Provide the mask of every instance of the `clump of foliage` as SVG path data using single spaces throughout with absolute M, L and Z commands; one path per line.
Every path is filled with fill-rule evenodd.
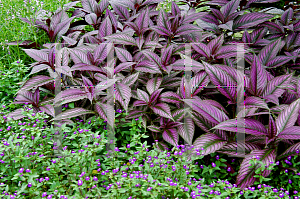
M 130 123 L 132 119 L 141 117 L 142 126 L 150 131 L 148 135 L 159 142 L 154 146 L 162 152 L 171 147 L 178 147 L 180 138 L 193 147 L 187 158 L 188 162 L 203 147 L 202 155 L 206 156 L 216 152 L 243 158 L 235 181 L 239 188 L 244 189 L 252 185 L 262 177 L 255 176 L 255 171 L 260 167 L 257 161 L 252 168 L 250 164 L 253 157 L 258 157 L 267 168 L 273 163 L 286 157 L 295 156 L 300 146 L 300 99 L 300 79 L 295 74 L 300 62 L 300 14 L 292 8 L 281 10 L 281 17 L 275 20 L 273 12 L 249 12 L 250 7 L 257 2 L 236 0 L 209 1 L 217 8 L 210 8 L 210 12 L 197 12 L 190 5 L 186 10 L 172 1 L 171 11 L 167 12 L 163 9 L 157 11 L 156 7 L 161 1 L 143 0 L 106 1 L 82 0 L 69 3 L 46 20 L 33 20 L 21 18 L 24 22 L 37 26 L 46 32 L 51 43 L 44 44 L 42 49 L 23 49 L 36 62 L 31 64 L 31 78 L 24 83 L 20 89 L 14 103 L 19 104 L 30 103 L 35 113 L 42 111 L 52 117 L 51 121 L 60 121 L 61 124 L 74 122 L 69 118 L 79 117 L 85 122 L 95 115 L 107 121 L 108 126 L 113 126 L 114 120 L 111 113 L 114 113 L 114 107 L 110 105 L 114 98 L 108 98 L 107 93 L 114 92 L 117 109 L 126 110 L 125 123 Z M 55 116 L 53 102 L 63 104 L 74 102 L 75 106 Z M 236 67 L 238 51 L 244 53 L 246 62 L 244 74 Z M 20 119 L 24 117 L 20 108 L 8 114 L 6 118 Z M 62 80 L 63 90 L 55 97 L 55 77 Z M 246 134 L 245 143 L 236 142 L 235 132 Z M 271 174 L 271 170 L 263 170 L 261 176 L 265 178 Z M 92 27 L 92 31 L 83 30 L 86 25 Z M 233 37 L 238 33 L 242 34 L 241 40 Z M 40 100 L 40 92 L 49 94 Z M 239 99 L 242 93 L 245 98 L 242 105 Z M 244 51 L 238 48 L 237 44 L 245 45 Z M 20 45 L 27 46 L 33 42 L 28 41 Z M 49 75 L 39 74 L 45 70 L 49 71 Z M 244 83 L 245 93 L 239 86 Z M 215 85 L 215 88 L 205 88 L 209 85 Z M 67 87 L 75 84 L 77 88 Z M 246 155 L 242 154 L 241 149 L 245 150 Z M 235 108 L 243 105 L 244 109 Z M 266 0 L 265 3 L 276 1 Z

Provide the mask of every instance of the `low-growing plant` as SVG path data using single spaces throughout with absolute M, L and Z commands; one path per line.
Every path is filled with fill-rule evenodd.
M 11 120 L 4 122 L 3 115 L 0 119 L 1 130 L 0 134 L 3 140 L 0 151 L 1 159 L 1 170 L 0 197 L 21 198 L 77 198 L 173 198 L 246 198 L 252 197 L 259 198 L 288 198 L 287 194 L 274 189 L 270 186 L 265 185 L 255 190 L 255 187 L 250 187 L 249 190 L 241 191 L 236 184 L 232 184 L 225 180 L 218 179 L 208 184 L 205 178 L 201 178 L 196 174 L 198 165 L 193 162 L 203 158 L 201 150 L 197 156 L 192 156 L 192 160 L 188 161 L 185 153 L 190 153 L 191 145 L 187 149 L 183 146 L 173 147 L 170 152 L 154 150 L 149 150 L 150 146 L 140 142 L 141 138 L 147 138 L 144 134 L 134 135 L 130 143 L 123 147 L 115 148 L 115 157 L 105 157 L 105 146 L 107 142 L 104 131 L 98 128 L 95 132 L 85 129 L 80 129 L 75 132 L 65 124 L 61 127 L 64 132 L 63 150 L 60 157 L 51 157 L 57 146 L 53 139 L 56 132 L 50 127 L 44 126 L 44 119 L 49 117 L 42 112 L 34 113 L 31 104 L 24 107 L 23 115 L 27 116 L 20 121 Z M 220 169 L 217 161 L 209 173 Z M 91 127 L 96 121 L 90 121 Z

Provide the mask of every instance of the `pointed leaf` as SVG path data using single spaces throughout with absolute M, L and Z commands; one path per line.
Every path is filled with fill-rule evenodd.
M 195 126 L 193 120 L 190 118 L 185 118 L 185 122 L 187 122 L 186 124 L 178 126 L 177 129 L 178 127 L 178 134 L 190 145 L 192 145 L 193 138 L 194 136 Z
M 292 103 L 282 111 L 281 111 L 276 120 L 277 131 L 277 135 L 281 133 L 284 130 L 290 127 L 294 126 L 295 123 L 299 114 L 300 106 L 300 98 Z
M 126 50 L 121 48 L 115 47 L 115 51 L 118 58 L 121 62 L 132 62 L 133 59 L 131 54 Z
M 162 78 L 160 77 L 156 77 L 151 79 L 147 82 L 146 88 L 149 94 L 151 95 L 154 91 L 158 90 L 162 82 Z
M 72 108 L 74 109 L 70 109 L 63 112 L 56 117 L 49 121 L 58 120 L 59 120 L 71 118 L 87 114 L 96 114 L 94 113 L 96 112 L 92 111 L 82 108 Z
M 26 81 L 22 87 L 17 93 L 19 93 L 26 90 L 29 90 L 35 87 L 39 87 L 44 85 L 50 83 L 54 82 L 54 79 L 47 76 L 40 75 L 36 75 L 38 76 L 35 76 Z
M 272 16 L 274 15 L 268 14 L 257 12 L 253 13 L 249 13 L 242 15 L 235 19 L 233 25 L 233 29 L 246 29 L 257 25 L 274 17 Z
M 172 128 L 170 129 L 165 129 L 163 133 L 162 134 L 163 139 L 169 143 L 174 146 L 177 146 L 178 145 L 179 137 L 177 131 L 176 133 L 176 129 Z
M 240 4 L 240 0 L 231 0 L 231 1 L 226 4 L 227 5 L 222 6 L 220 10 L 224 16 L 225 19 L 230 15 L 235 12 L 239 5 Z
M 285 152 L 280 155 L 279 155 L 277 159 L 279 160 L 283 158 L 285 158 L 289 156 L 293 156 L 297 155 L 296 151 L 299 150 L 300 150 L 300 142 L 297 143 L 289 147 Z
M 265 64 L 269 62 L 270 59 L 275 58 L 278 53 L 281 49 L 280 47 L 281 45 L 281 38 L 278 38 L 280 39 L 274 41 L 270 43 L 262 49 L 259 53 L 258 57 L 261 61 L 261 63 L 265 65 Z
M 219 150 L 216 152 L 225 154 L 243 158 L 245 155 L 246 154 L 248 154 L 253 150 L 260 150 L 260 148 L 256 145 L 250 142 L 240 143 L 242 142 L 230 142 L 225 145 Z M 245 151 L 245 154 L 243 152 L 240 151 Z
M 137 45 L 135 39 L 131 36 L 128 35 L 124 33 L 116 33 L 114 34 L 113 34 L 109 36 L 103 37 L 106 39 L 111 40 L 119 44 L 129 45 L 133 45 L 135 46 Z
M 219 124 L 213 127 L 212 129 L 219 129 L 234 132 L 251 134 L 259 136 L 260 135 L 266 135 L 267 133 L 267 131 L 264 125 L 260 122 L 254 119 L 245 118 L 243 119 L 232 119 L 222 122 Z
M 207 133 L 202 135 L 195 140 L 193 144 L 195 150 L 191 155 L 195 155 L 197 153 L 196 150 L 203 148 L 205 150 L 199 150 L 200 154 L 204 155 L 204 156 L 215 152 L 223 147 L 227 142 L 223 140 L 219 137 L 216 135 L 212 133 Z
M 160 104 L 155 104 L 155 105 L 150 107 L 153 111 L 155 113 L 163 117 L 168 118 L 175 122 L 171 114 L 170 107 L 165 103 L 158 103 Z

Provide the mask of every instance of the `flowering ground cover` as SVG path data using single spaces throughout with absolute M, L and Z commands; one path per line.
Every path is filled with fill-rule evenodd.
M 41 1 L 1 1 L 0 19 L 7 24 L 1 28 L 0 91 L 0 163 L 0 197 L 5 198 L 155 198 L 292 198 L 297 199 L 300 195 L 299 129 L 300 121 L 300 83 L 297 68 L 300 51 L 300 14 L 296 7 L 284 7 L 280 15 L 278 10 L 260 12 L 255 3 L 237 0 L 211 1 L 204 3 L 186 0 L 181 2 L 128 0 L 119 2 L 102 0 L 61 1 L 57 4 L 47 0 Z M 236 111 L 237 95 L 229 88 L 203 89 L 210 82 L 216 85 L 236 83 L 238 74 L 234 76 L 237 52 L 232 43 L 247 43 L 245 79 L 245 113 Z M 104 103 L 108 100 L 99 96 L 107 94 L 94 86 L 112 77 L 118 77 L 115 86 L 116 105 L 115 118 L 115 147 L 112 156 L 107 151 L 109 118 L 105 109 L 115 110 Z M 185 78 L 184 48 L 180 42 L 193 43 L 191 56 L 194 75 L 190 91 Z M 243 123 L 246 135 L 245 157 L 235 152 L 236 138 L 233 132 L 240 131 Z M 60 73 L 63 86 L 71 82 L 87 87 L 62 90 L 60 99 L 55 94 L 55 73 Z M 187 92 L 191 93 L 192 100 L 185 102 L 193 109 L 187 119 L 188 127 L 183 125 L 184 101 L 188 96 Z M 113 41 L 116 54 L 114 61 L 104 61 L 108 55 L 106 45 Z M 54 118 L 54 100 L 62 103 L 62 113 Z M 53 127 L 57 118 L 61 120 L 61 132 Z M 59 54 L 53 42 L 62 43 L 63 50 Z M 245 120 L 228 119 L 245 114 Z M 115 64 L 115 70 L 109 71 L 109 66 Z M 199 39 L 199 30 L 205 38 Z M 57 140 L 62 137 L 61 148 Z M 31 23 L 31 18 L 37 21 Z M 136 99 L 132 104 L 130 99 Z

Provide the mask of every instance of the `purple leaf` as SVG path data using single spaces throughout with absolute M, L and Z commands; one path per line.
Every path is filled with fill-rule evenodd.
M 42 61 L 40 62 L 48 61 L 48 57 L 47 53 L 40 50 L 28 49 L 23 49 L 23 52 L 24 50 L 26 54 L 32 58 L 37 61 Z
M 149 102 L 149 96 L 145 91 L 138 89 L 137 90 L 137 95 L 139 99 L 147 103 Z
M 243 158 L 245 155 L 246 154 L 249 154 L 251 151 L 256 150 L 260 150 L 260 148 L 256 145 L 250 142 L 240 143 L 242 142 L 230 142 L 225 145 L 219 150 L 216 152 L 225 154 Z M 245 151 L 245 154 L 242 152 L 243 151 Z
M 153 132 L 160 132 L 160 127 L 158 127 L 154 125 L 149 125 L 151 126 L 147 126 L 148 129 Z
M 246 29 L 257 25 L 274 17 L 272 16 L 274 15 L 262 13 L 257 12 L 255 13 L 248 13 L 240 16 L 234 20 L 233 29 Z
M 169 92 L 165 92 L 160 95 L 160 101 L 164 102 L 173 103 L 181 103 L 181 97 L 177 94 L 171 91 L 167 91 Z
M 296 151 L 299 150 L 300 150 L 300 142 L 297 143 L 289 147 L 285 152 L 278 156 L 278 160 L 283 159 L 281 158 L 285 158 L 289 156 L 293 156 L 297 155 Z
M 195 13 L 188 15 L 184 15 L 184 18 L 182 22 L 183 24 L 187 24 L 193 22 L 201 17 L 202 17 L 208 13 L 204 12 L 197 12 L 199 13 Z
M 68 31 L 68 30 L 70 26 L 70 22 L 76 17 L 72 17 L 68 19 L 64 21 L 63 21 L 55 26 L 54 33 L 53 32 L 53 36 L 54 38 L 57 34 L 57 38 L 59 38 Z
M 147 82 L 146 87 L 146 88 L 149 94 L 152 95 L 153 92 L 159 89 L 160 86 L 162 82 L 162 78 L 160 77 L 156 77 L 151 79 Z
M 169 62 L 172 55 L 173 47 L 175 46 L 171 45 L 168 47 L 163 49 L 161 56 L 162 64 L 167 65 L 168 61 Z
M 221 13 L 218 9 L 210 8 L 214 16 L 223 23 L 225 23 L 224 14 L 223 16 L 222 11 Z
M 208 43 L 207 46 L 210 50 L 211 54 L 215 54 L 222 45 L 224 42 L 224 34 L 221 34 L 219 37 L 215 38 Z
M 137 63 L 133 62 L 125 62 L 120 64 L 115 68 L 114 74 L 116 74 L 125 69 L 126 69 L 131 66 Z
M 81 3 L 84 10 L 90 13 L 94 13 L 95 11 L 95 7 L 97 3 L 95 0 L 82 0 Z
M 81 63 L 73 65 L 70 71 L 77 71 L 75 70 L 82 71 L 91 71 L 104 72 L 102 68 L 94 66 L 95 65 L 83 64 L 85 63 Z
M 163 133 L 162 134 L 163 139 L 174 146 L 177 146 L 178 145 L 179 137 L 177 131 L 176 133 L 176 129 L 172 128 L 168 129 L 165 129 Z
M 135 39 L 131 36 L 128 35 L 124 33 L 116 33 L 114 34 L 109 36 L 103 37 L 106 39 L 111 40 L 119 44 L 132 45 L 136 46 L 137 45 Z
M 154 27 L 150 27 L 150 29 L 155 31 L 156 32 L 160 35 L 171 36 L 172 34 L 173 33 L 169 30 L 162 26 L 152 26 Z
M 285 64 L 294 58 L 290 56 L 276 56 L 276 57 L 269 59 L 267 63 L 266 64 L 267 67 L 270 67 L 275 68 L 281 66 Z
M 122 6 L 123 5 L 111 4 L 115 13 L 121 17 L 122 19 L 127 21 L 129 18 L 129 12 L 126 7 Z
M 162 116 L 163 117 L 168 118 L 175 122 L 171 114 L 170 107 L 165 103 L 158 103 L 160 104 L 155 104 L 155 105 L 150 107 L 153 111 L 155 113 L 158 115 Z
M 190 154 L 192 155 L 196 155 L 196 149 L 201 149 L 201 148 L 205 149 L 203 151 L 199 150 L 200 153 L 204 155 L 204 156 L 215 152 L 223 147 L 227 142 L 223 140 L 219 137 L 216 135 L 212 133 L 207 133 L 202 135 L 195 140 L 193 144 L 194 148 L 194 151 Z
M 102 43 L 98 45 L 94 51 L 94 55 L 93 53 L 94 59 L 99 59 L 103 61 L 105 58 L 106 60 L 107 54 L 108 56 L 107 49 L 108 48 L 107 44 L 103 43 Z
M 143 50 L 142 52 L 150 61 L 154 63 L 158 66 L 161 67 L 162 65 L 161 58 L 156 54 L 155 53 L 148 50 Z
M 112 35 L 113 31 L 112 30 L 112 24 L 109 18 L 110 17 L 106 17 L 104 21 L 103 19 L 103 21 L 99 27 L 98 38 L 100 38 Z
M 273 94 L 274 95 L 277 97 L 279 97 L 286 91 L 283 89 L 279 87 L 281 87 L 288 86 L 290 83 L 290 79 L 291 81 L 292 74 L 288 74 L 290 75 L 284 75 L 278 76 L 274 78 L 270 81 L 268 83 L 264 91 L 262 97 Z
M 47 104 L 48 105 L 41 106 L 39 107 L 41 111 L 42 111 L 48 114 L 48 115 L 52 115 L 50 116 L 55 117 L 55 111 L 53 105 Z
M 211 129 L 219 129 L 234 132 L 251 134 L 256 135 L 266 135 L 267 133 L 267 131 L 264 125 L 260 122 L 254 119 L 245 118 L 243 119 L 232 119 L 222 122 Z
M 235 101 L 234 97 L 236 94 L 236 89 L 233 87 L 231 86 L 236 86 L 236 84 L 235 80 L 230 77 L 226 72 L 218 68 L 203 61 L 202 61 L 205 68 L 206 73 L 209 75 L 211 81 L 214 85 L 218 85 L 218 86 L 222 85 L 226 85 L 230 88 L 224 88 L 218 87 L 217 89 L 224 95 L 229 99 L 232 101 Z
M 54 102 L 55 103 L 57 103 L 64 104 L 80 100 L 85 99 L 87 98 L 87 94 L 83 91 L 78 89 L 69 89 L 67 90 L 62 91 L 55 97 Z
M 137 26 L 139 30 L 139 32 L 141 35 L 144 31 L 145 33 L 146 28 L 148 28 L 149 24 L 150 17 L 149 16 L 149 8 L 147 8 L 141 12 L 138 16 L 135 22 L 135 23 Z
M 238 7 L 240 3 L 240 0 L 231 0 L 231 1 L 226 4 L 227 5 L 222 6 L 220 10 L 224 16 L 224 18 L 226 18 L 231 14 L 235 12 Z
M 266 101 L 258 97 L 252 96 L 250 96 L 248 97 L 244 100 L 244 104 L 246 108 L 254 108 L 252 107 L 258 108 L 269 109 L 267 103 L 265 102 Z
M 142 61 L 136 65 L 135 70 L 140 71 L 147 73 L 157 74 L 157 73 L 161 74 L 160 68 L 155 64 L 154 64 L 151 62 L 147 60 L 144 60 Z
M 177 29 L 175 33 L 175 35 L 185 35 L 190 33 L 202 31 L 202 30 L 203 29 L 198 26 L 190 24 L 184 24 L 186 25 L 182 25 L 178 28 Z
M 291 19 L 292 20 L 293 20 L 294 14 L 294 12 L 292 8 L 290 7 L 289 9 L 285 10 L 285 11 L 281 16 L 281 21 L 283 24 L 284 25 L 288 25 Z
M 165 10 L 163 9 L 162 8 L 159 12 L 158 18 L 157 21 L 157 26 L 159 26 L 163 27 L 168 30 L 170 31 L 171 29 L 171 25 L 172 24 L 168 23 L 168 16 Z
M 211 55 L 211 50 L 207 47 L 208 46 L 202 43 L 197 43 L 199 44 L 192 44 L 192 47 L 201 55 L 207 58 L 208 59 Z
M 184 125 L 181 125 L 177 127 L 178 129 L 178 134 L 190 145 L 192 145 L 193 138 L 194 136 L 195 126 L 193 120 L 190 118 L 185 118 L 185 122 L 188 122 Z
M 250 165 L 249 161 L 254 157 L 254 159 L 257 155 L 263 163 L 264 164 L 266 164 L 267 168 L 271 163 L 269 162 L 275 162 L 276 156 L 276 150 L 274 149 L 265 149 L 261 150 L 254 150 L 244 158 L 239 169 L 237 177 L 237 184 L 239 188 L 243 189 L 252 185 L 255 181 L 254 174 L 255 176 L 255 170 L 259 167 L 260 167 L 259 163 L 256 163 L 254 168 L 250 168 L 251 165 Z M 261 173 L 263 177 L 267 177 L 271 172 L 271 170 L 265 170 Z
M 278 53 L 281 49 L 280 47 L 283 41 L 282 42 L 280 37 L 279 39 L 274 41 L 270 43 L 262 49 L 259 53 L 258 57 L 261 61 L 261 63 L 265 65 L 265 64 L 269 62 L 270 59 L 275 58 Z
M 287 128 L 292 127 L 295 123 L 299 114 L 300 104 L 300 100 L 298 99 L 291 104 L 282 111 L 281 111 L 276 120 L 277 131 L 277 135 Z
M 300 127 L 298 126 L 293 126 L 291 127 L 286 128 L 281 132 L 279 133 L 277 137 L 283 139 L 288 139 L 295 140 L 300 139 Z
M 209 76 L 204 72 L 206 71 L 201 71 L 199 72 L 193 77 L 191 81 L 192 91 L 192 97 L 197 95 L 197 94 L 203 90 L 204 86 L 207 86 L 210 81 Z
M 205 101 L 200 101 L 196 99 L 181 99 L 191 107 L 191 109 L 197 112 L 208 120 L 212 123 L 218 124 L 229 119 L 227 115 L 216 107 L 206 103 Z
M 43 70 L 50 68 L 50 66 L 45 64 L 38 64 L 40 65 L 35 65 L 32 69 L 29 75 L 29 76 L 33 74 L 35 74 Z
M 87 56 L 87 54 L 79 50 L 73 49 L 69 49 L 70 54 L 71 58 L 75 64 L 81 63 L 85 63 L 86 64 L 91 65 L 91 63 Z
M 22 87 L 17 93 L 27 90 L 29 90 L 35 87 L 39 87 L 44 85 L 47 84 L 54 82 L 54 79 L 47 76 L 42 75 L 38 75 L 36 76 L 35 76 L 26 81 Z
M 215 51 L 215 59 L 221 59 L 235 57 L 237 56 L 237 46 L 233 45 L 227 45 L 225 46 L 221 46 L 217 51 L 216 53 Z
M 262 66 L 261 62 L 256 55 L 254 55 L 254 59 L 251 66 L 250 73 L 250 80 L 251 78 L 250 88 L 253 92 L 254 95 L 256 95 L 263 91 L 267 84 L 267 79 L 265 74 L 265 70 Z
M 126 50 L 122 48 L 115 47 L 115 51 L 118 58 L 121 62 L 132 62 L 133 59 L 131 54 Z
M 119 101 L 122 106 L 126 111 L 126 112 L 128 111 L 128 107 L 130 99 L 132 94 L 131 93 L 131 88 L 127 85 L 121 83 L 117 83 L 115 87 L 115 99 Z
M 74 109 L 70 109 L 63 112 L 56 117 L 55 117 L 49 121 L 58 120 L 67 119 L 83 115 L 88 114 L 96 114 L 94 113 L 96 112 L 92 111 L 82 108 L 72 108 Z
M 113 123 L 108 119 L 111 117 L 107 118 L 107 113 L 108 115 L 108 116 L 112 116 L 111 114 L 115 112 L 114 107 L 111 106 L 106 103 L 106 104 L 99 102 L 97 102 L 94 107 L 96 112 L 98 113 L 101 118 L 107 121 L 109 122 L 107 123 Z

